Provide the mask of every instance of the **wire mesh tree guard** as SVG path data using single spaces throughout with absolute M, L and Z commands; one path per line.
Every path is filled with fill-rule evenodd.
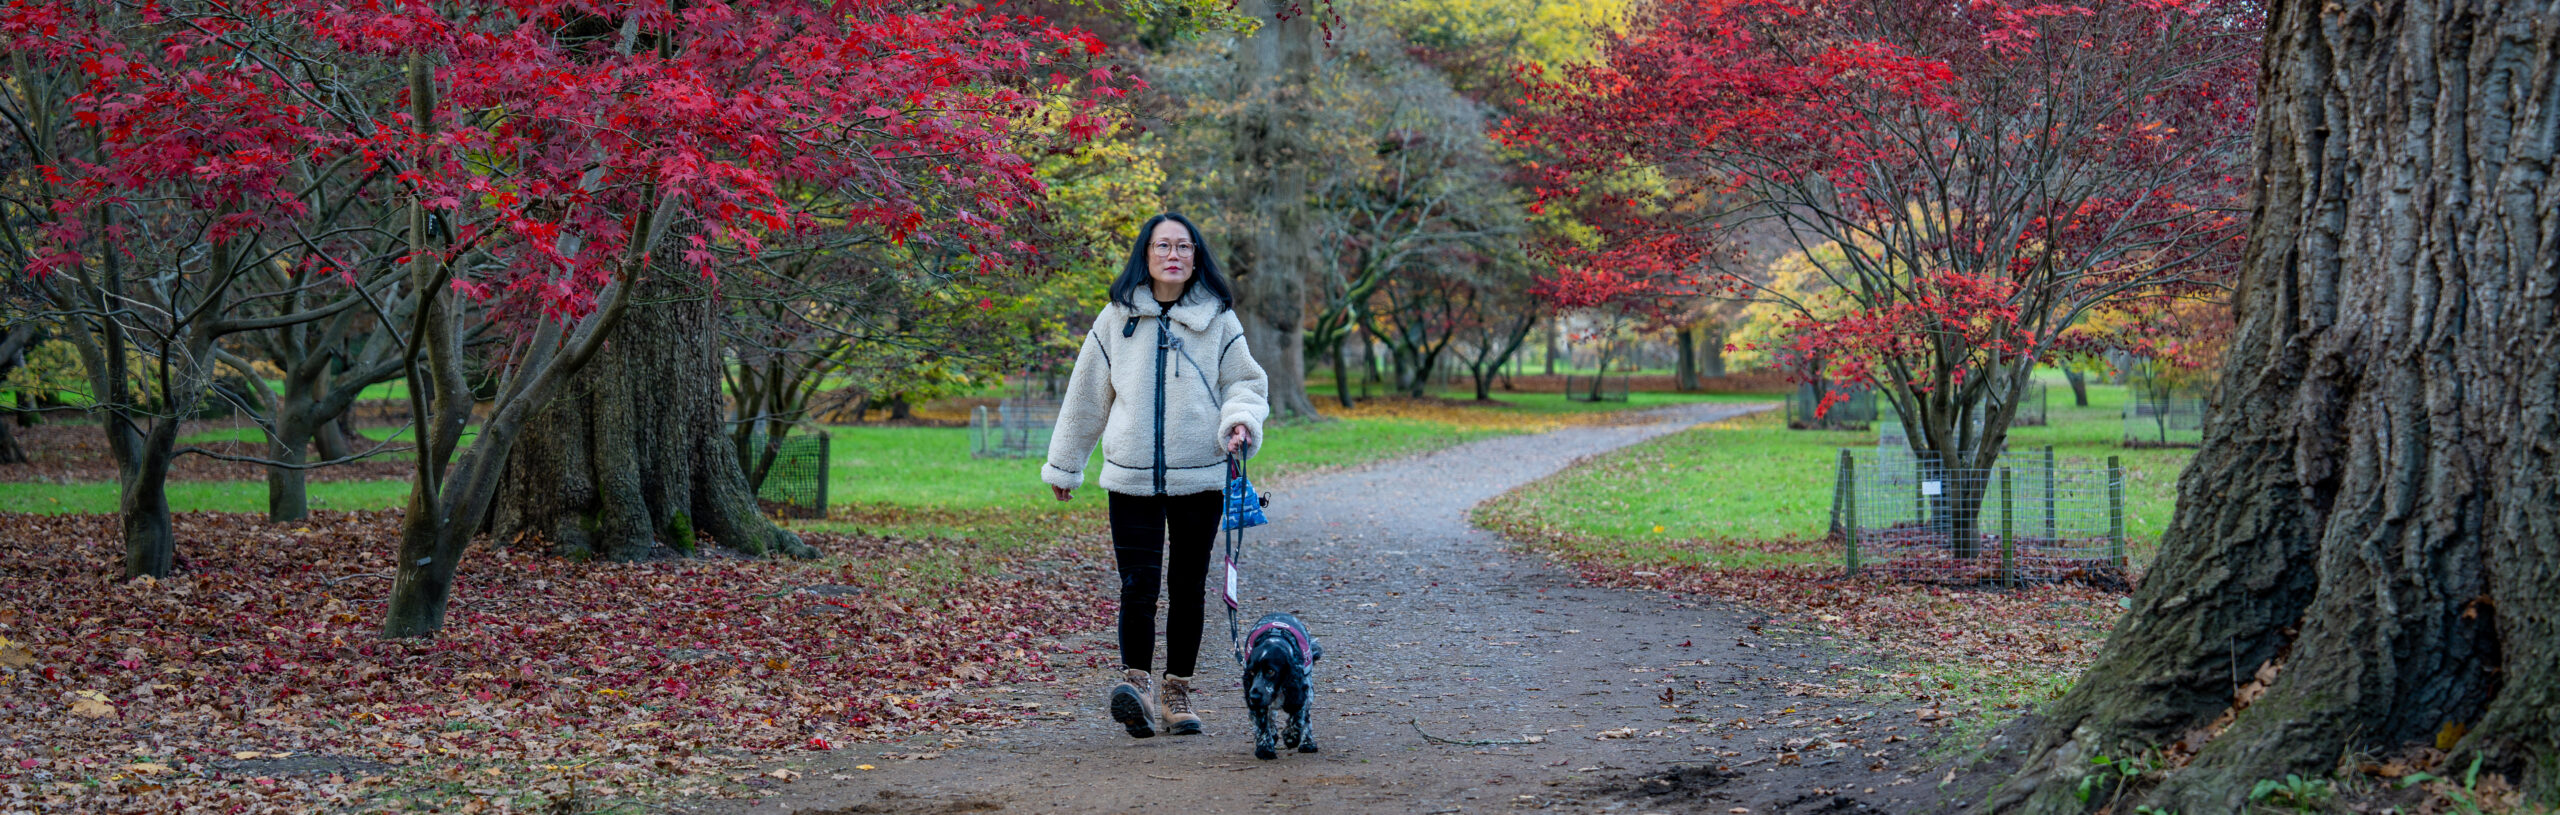
M 2124 424 L 2123 445 L 2129 447 L 2187 447 L 2201 445 L 2203 433 L 2204 398 L 2193 394 L 2136 387 L 2131 389 L 2123 412 Z
M 771 442 L 764 426 L 760 423 L 751 433 L 747 448 L 739 452 L 742 465 L 754 486 L 760 509 L 772 517 L 823 519 L 827 516 L 831 437 L 825 431 L 813 428 L 796 428 L 776 444 Z
M 1845 448 L 1839 451 L 1832 516 L 1832 538 L 1841 542 L 1847 571 L 1920 581 L 2015 586 L 2028 582 L 2075 580 L 2118 586 L 2125 582 L 2124 479 L 2119 459 L 2109 456 L 2104 468 L 2060 466 L 2049 447 L 2020 465 L 2004 464 L 1990 470 L 1942 467 L 1933 456 L 1883 448 L 1872 450 Z
M 2017 407 L 2012 416 L 2011 426 L 2045 426 L 2049 423 L 2048 404 L 2048 385 L 2041 382 L 2030 382 L 2022 390 Z
M 976 407 L 971 418 L 973 457 L 1024 458 L 1046 456 L 1061 401 L 1051 377 L 1024 377 L 1019 380 L 992 411 L 986 406 Z
M 1565 377 L 1565 395 L 1569 401 L 1600 402 L 1625 402 L 1629 400 L 1630 378 L 1628 374 L 1609 375 L 1605 374 L 1585 375 L 1568 373 Z
M 1790 393 L 1786 402 L 1786 418 L 1789 429 L 1864 430 L 1879 420 L 1878 396 L 1870 389 L 1825 382 L 1802 383 Z M 1821 406 L 1826 394 L 1841 394 L 1826 410 Z

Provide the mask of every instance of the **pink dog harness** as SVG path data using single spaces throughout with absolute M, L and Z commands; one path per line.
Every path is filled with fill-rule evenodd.
M 1265 632 L 1275 629 L 1284 630 L 1288 632 L 1297 645 L 1300 655 L 1300 663 L 1302 667 L 1311 667 L 1314 663 L 1315 659 L 1312 647 L 1303 633 L 1297 627 L 1275 620 L 1258 626 L 1245 638 L 1245 642 L 1256 642 Z

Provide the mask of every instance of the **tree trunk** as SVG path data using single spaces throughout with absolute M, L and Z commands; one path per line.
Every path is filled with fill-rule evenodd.
M 24 351 L 35 344 L 38 334 L 37 325 L 21 322 L 0 333 L 0 379 L 4 379 L 22 363 Z M 25 463 L 27 459 L 23 451 L 16 442 L 6 423 L 0 423 L 0 464 Z M 16 391 L 12 407 L 21 426 L 27 426 L 32 396 L 27 390 Z
M 1331 356 L 1335 374 L 1337 397 L 1339 404 L 1346 410 L 1355 406 L 1351 390 L 1351 379 L 1352 373 L 1347 366 L 1347 357 L 1342 342 L 1338 340 L 1333 344 Z
M 176 418 L 154 422 L 147 430 L 133 427 L 124 416 L 112 414 L 107 419 L 120 470 L 119 513 L 126 552 L 124 577 L 145 576 L 167 578 L 175 569 L 174 539 L 166 491 L 167 476 L 173 459 Z
M 1676 358 L 1675 367 L 1675 388 L 1681 391 L 1695 391 L 1701 387 L 1695 348 L 1695 326 L 1680 326 L 1675 331 Z
M 1563 317 L 1560 313 L 1546 321 L 1544 341 L 1543 374 L 1551 377 L 1556 374 L 1556 360 L 1558 351 L 1560 328 Z
M 1726 340 L 1724 323 L 1712 322 L 1700 328 L 1700 354 L 1699 373 L 1702 378 L 1721 378 L 1727 375 L 1724 355 Z
M 691 555 L 697 532 L 750 555 L 778 549 L 796 554 L 814 553 L 794 534 L 773 524 L 760 513 L 724 423 L 726 405 L 719 387 L 717 311 L 704 283 L 662 270 L 641 287 L 616 334 L 558 398 L 529 420 L 507 463 L 489 529 L 501 539 L 528 532 L 551 541 L 564 555 L 633 560 L 647 558 L 656 542 Z
M 26 463 L 28 459 L 20 445 L 16 442 L 7 422 L 0 422 L 0 464 L 9 464 Z
M 1275 20 L 1277 10 L 1269 0 L 1253 0 L 1242 11 L 1264 21 L 1235 62 L 1242 98 L 1249 100 L 1238 119 L 1237 157 L 1245 200 L 1253 202 L 1256 226 L 1240 244 L 1248 245 L 1234 277 L 1237 310 L 1249 350 L 1268 375 L 1268 397 L 1273 417 L 1318 417 L 1305 388 L 1304 307 L 1309 269 L 1308 161 L 1314 154 L 1307 143 L 1316 55 L 1314 16 L 1302 13 Z
M 2204 446 L 2180 479 L 2178 509 L 2153 572 L 2082 682 L 2032 724 L 2027 763 L 1997 806 L 2035 811 L 2081 811 L 2072 791 L 2094 756 L 2129 757 L 2160 746 L 2193 758 L 2148 789 L 2129 790 L 2119 812 L 2141 803 L 2189 812 L 2238 811 L 2256 779 L 2330 775 L 2343 755 L 2385 755 L 2446 736 L 2456 743 L 2448 774 L 2460 774 L 2475 755 L 2546 803 L 2560 788 L 2560 622 L 2560 402 L 2560 223 L 2550 173 L 2560 98 L 2549 12 L 2539 5 L 2288 1 L 2270 8 L 2258 149 L 2257 211 L 2236 296 L 2237 328 L 2208 417 Z M 2274 679 L 2254 704 L 2236 705 L 2235 689 L 2262 672 Z
M 307 517 L 308 511 L 306 470 L 293 466 L 271 466 L 267 470 L 270 522 L 296 521 Z M 302 427 L 301 418 L 278 416 L 269 458 L 282 464 L 299 465 L 306 463 L 306 452 L 313 434 Z
M 313 435 L 313 445 L 322 459 L 336 459 L 348 457 L 353 454 L 357 440 L 361 437 L 352 426 L 352 416 L 342 412 L 336 419 L 320 425 Z
M 2066 368 L 2063 373 L 2074 397 L 2076 407 L 2088 407 L 2087 378 L 2085 374 L 2075 369 Z

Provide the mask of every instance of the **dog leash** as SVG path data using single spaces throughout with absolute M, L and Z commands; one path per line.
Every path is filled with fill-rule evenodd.
M 1230 625 L 1231 655 L 1241 667 L 1247 658 L 1242 647 L 1239 618 L 1238 569 L 1241 562 L 1240 551 L 1245 529 L 1269 522 L 1262 508 L 1268 503 L 1252 489 L 1243 461 L 1231 452 L 1226 459 L 1228 480 L 1223 492 L 1224 516 L 1221 524 L 1224 531 L 1224 602 Z

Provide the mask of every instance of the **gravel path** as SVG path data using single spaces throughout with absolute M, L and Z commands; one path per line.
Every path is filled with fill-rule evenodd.
M 1324 644 L 1314 722 L 1323 753 L 1256 761 L 1214 588 L 1200 681 L 1206 735 L 1131 740 L 1106 715 L 1102 700 L 1117 672 L 1098 668 L 1051 688 L 1018 691 L 1018 698 L 1066 713 L 1038 725 L 973 734 L 949 741 L 824 754 L 770 799 L 705 803 L 702 811 L 890 813 L 1027 812 L 1415 812 L 1859 812 L 1904 809 L 1932 785 L 1902 774 L 1901 711 L 1880 711 L 1860 700 L 1789 696 L 1845 659 L 1810 638 L 1762 625 L 1749 610 L 1675 605 L 1654 596 L 1585 587 L 1544 560 L 1510 553 L 1501 539 L 1466 522 L 1470 507 L 1592 455 L 1706 422 L 1769 408 L 1764 405 L 1697 404 L 1631 414 L 1620 423 L 1493 439 L 1272 488 L 1274 524 L 1254 532 L 1245 569 L 1246 619 L 1272 608 L 1294 611 Z M 1451 740 L 1539 739 L 1531 744 L 1435 745 L 1417 730 Z M 1069 645 L 1114 654 L 1108 631 Z

